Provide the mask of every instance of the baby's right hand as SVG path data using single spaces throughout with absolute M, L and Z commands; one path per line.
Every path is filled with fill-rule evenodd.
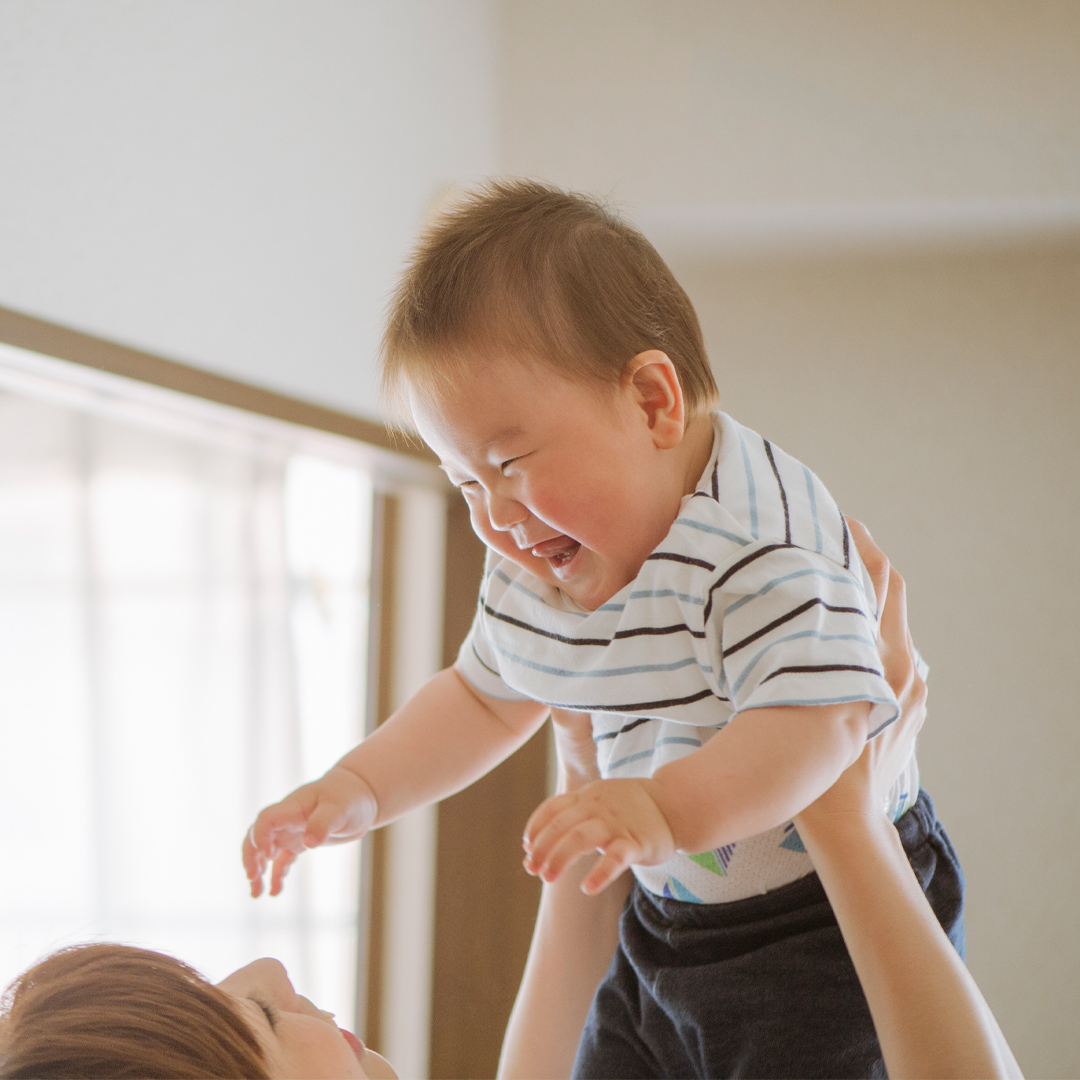
M 281 892 L 284 876 L 299 854 L 324 843 L 338 843 L 361 838 L 373 827 L 378 813 L 377 801 L 369 785 L 350 769 L 339 765 L 333 767 L 320 779 L 302 786 L 281 801 L 262 810 L 244 839 L 242 855 L 252 897 L 259 897 L 263 890 L 263 876 L 268 864 L 272 864 L 269 895 L 276 896 Z

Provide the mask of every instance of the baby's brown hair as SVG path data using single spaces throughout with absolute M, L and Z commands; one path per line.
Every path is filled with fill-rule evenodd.
M 546 363 L 569 378 L 617 384 L 630 359 L 652 348 L 666 353 L 676 369 L 690 416 L 716 406 L 718 395 L 694 307 L 662 258 L 644 236 L 597 199 L 529 180 L 501 180 L 484 183 L 439 217 L 424 231 L 393 297 L 382 347 L 383 398 L 393 419 L 407 418 L 409 386 L 432 392 L 457 383 L 469 361 L 481 356 L 489 362 L 503 357 L 531 363 Z

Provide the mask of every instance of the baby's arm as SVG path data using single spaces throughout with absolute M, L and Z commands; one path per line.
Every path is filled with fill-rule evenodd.
M 729 844 L 783 824 L 821 795 L 860 755 L 868 734 L 870 703 L 855 703 L 807 707 L 768 707 L 744 711 L 698 751 L 659 769 L 651 778 L 598 780 L 575 793 L 549 799 L 537 809 L 525 828 L 526 868 L 549 882 L 559 876 L 574 859 L 594 849 L 603 855 L 581 885 L 586 892 L 597 893 L 630 864 L 656 865 L 678 851 L 699 852 Z
M 270 895 L 278 895 L 288 866 L 307 848 L 359 838 L 375 827 L 387 824 L 412 809 L 435 802 L 466 787 L 511 754 L 537 730 L 547 715 L 547 708 L 532 701 L 502 701 L 483 694 L 467 683 L 453 667 L 436 674 L 379 728 L 316 781 L 305 785 L 260 813 L 243 842 L 243 860 L 253 896 L 261 895 L 266 867 L 272 863 Z

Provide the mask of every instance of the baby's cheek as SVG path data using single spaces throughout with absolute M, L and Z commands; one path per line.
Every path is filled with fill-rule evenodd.
M 483 542 L 489 546 L 497 548 L 497 539 L 501 536 L 505 539 L 504 534 L 500 534 L 492 528 L 482 504 L 478 500 L 465 498 L 469 509 L 471 525 L 475 533 Z
M 492 528 L 485 512 L 470 504 L 470 520 L 474 532 L 484 544 L 502 554 L 510 555 L 511 551 L 517 550 L 508 534 Z
M 533 493 L 531 508 L 534 516 L 545 522 L 552 528 L 572 537 L 586 547 L 594 549 L 602 545 L 602 539 L 610 529 L 620 527 L 613 524 L 612 519 L 623 517 L 610 502 L 607 491 L 576 488 L 572 485 L 564 485 L 547 492 Z
M 470 507 L 471 511 L 470 518 L 473 530 L 478 537 L 485 545 L 501 555 L 521 565 L 527 565 L 526 560 L 533 558 L 529 553 L 519 550 L 509 534 L 492 528 L 485 514 Z

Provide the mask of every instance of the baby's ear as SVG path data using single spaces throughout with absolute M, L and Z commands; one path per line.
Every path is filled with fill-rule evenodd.
M 686 418 L 682 388 L 672 361 L 660 350 L 649 350 L 638 354 L 628 364 L 624 373 L 624 382 L 633 393 L 638 407 L 642 410 L 655 445 L 661 449 L 670 449 L 679 444 L 684 434 Z

